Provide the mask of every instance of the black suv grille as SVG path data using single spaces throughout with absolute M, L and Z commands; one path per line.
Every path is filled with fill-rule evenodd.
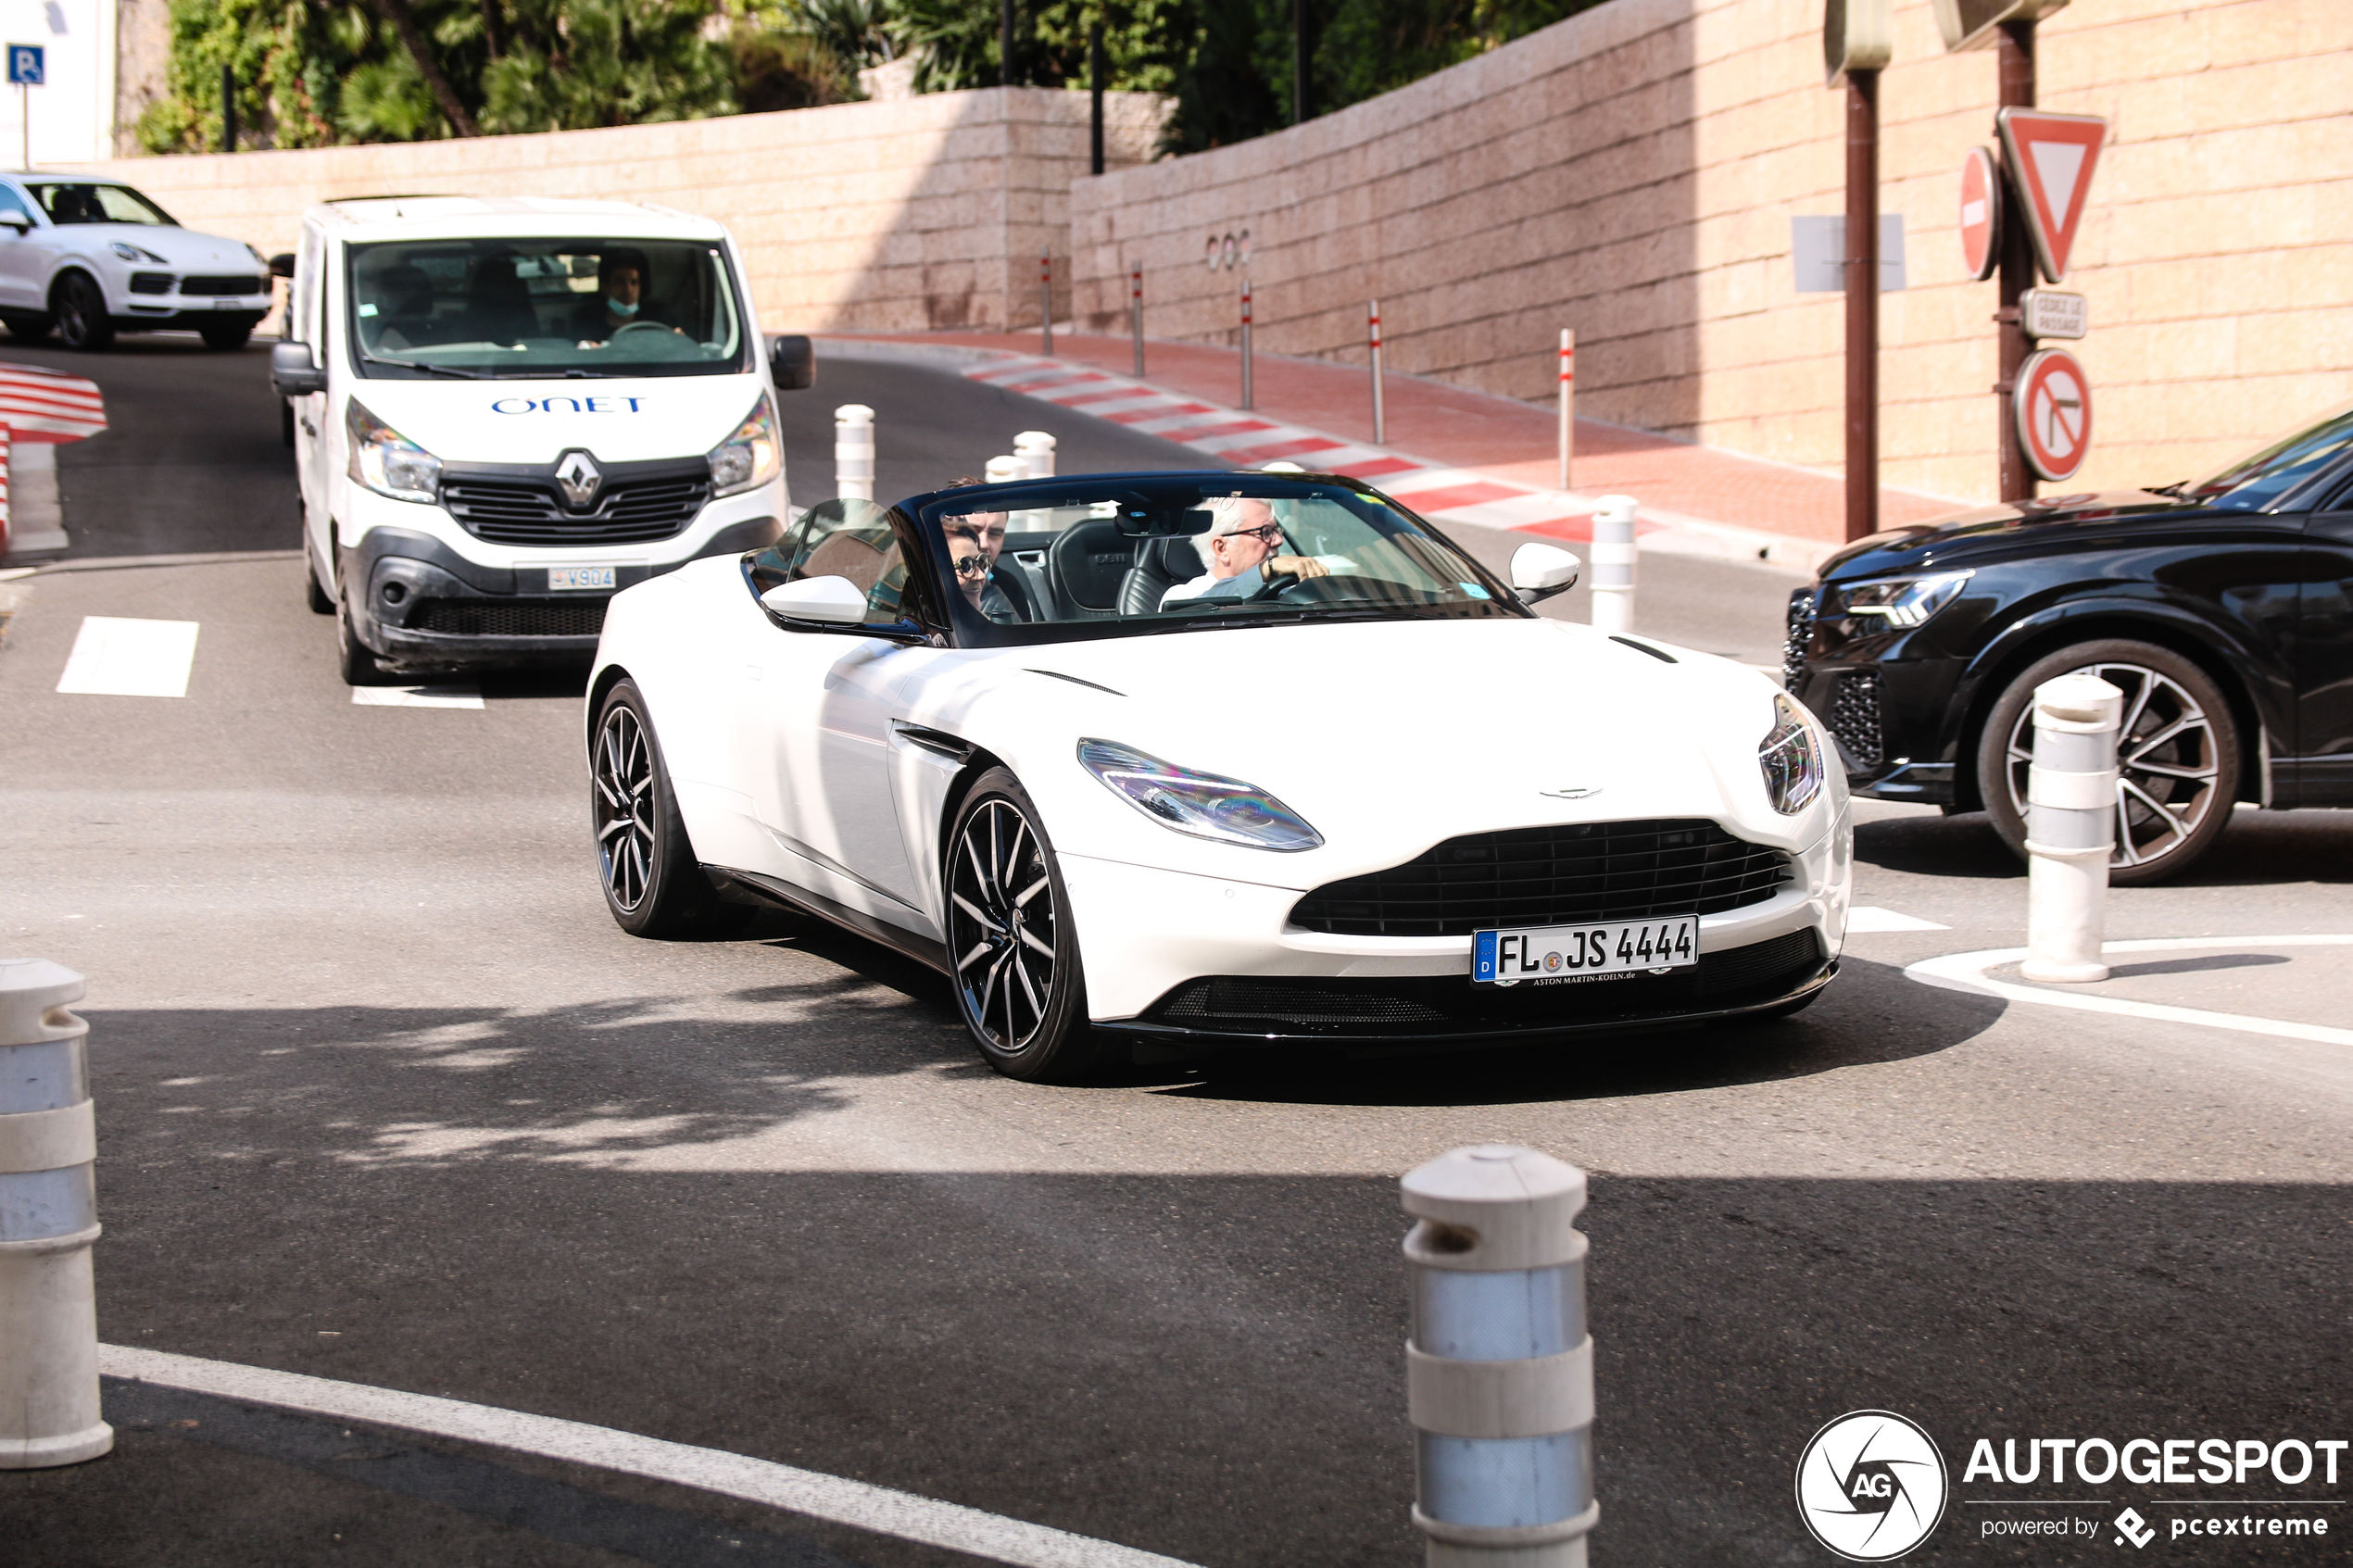
M 1292 909 L 1292 922 L 1305 929 L 1342 935 L 1453 936 L 1483 929 L 1641 920 L 1674 914 L 1713 914 L 1765 901 L 1792 873 L 1784 853 L 1741 840 L 1705 820 L 1647 820 L 1519 829 L 1453 838 L 1401 866 L 1327 884 L 1306 895 Z
M 601 490 L 593 511 L 571 512 L 560 504 L 552 483 L 446 477 L 442 489 L 443 504 L 467 531 L 485 540 L 519 545 L 609 544 L 657 541 L 675 535 L 699 513 L 709 495 L 709 478 L 679 477 L 612 481 Z
M 1810 646 L 1818 608 L 1818 596 L 1811 588 L 1799 590 L 1793 594 L 1788 606 L 1783 672 L 1785 688 L 1793 694 L 1798 690 L 1805 659 Z
M 1625 1023 L 1768 1003 L 1795 990 L 1820 972 L 1824 954 L 1814 931 L 1803 930 L 1743 947 L 1702 955 L 1698 963 L 1660 976 L 1644 972 L 1571 985 L 1474 985 L 1463 975 L 1382 979 L 1242 976 L 1204 977 L 1178 985 L 1146 1012 L 1145 1020 L 1209 1033 L 1409 1039 L 1416 1036 L 1491 1030 L 1542 1030 Z
M 408 624 L 416 631 L 468 635 L 595 637 L 600 633 L 608 600 L 599 596 L 574 598 L 460 599 L 431 598 L 420 600 Z
M 184 295 L 252 295 L 270 292 L 265 279 L 257 275 L 189 275 L 181 283 L 181 293 Z
M 1881 676 L 1875 670 L 1843 673 L 1837 678 L 1828 725 L 1856 763 L 1866 769 L 1875 768 L 1883 760 L 1884 749 L 1881 727 Z

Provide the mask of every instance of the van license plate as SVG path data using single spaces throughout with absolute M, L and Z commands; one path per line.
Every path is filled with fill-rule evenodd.
M 613 590 L 616 586 L 616 568 L 610 565 L 598 566 L 552 566 L 547 569 L 549 592 L 598 590 Z
M 1475 932 L 1470 979 L 1475 984 L 1561 984 L 1683 967 L 1697 963 L 1695 915 L 1638 922 Z

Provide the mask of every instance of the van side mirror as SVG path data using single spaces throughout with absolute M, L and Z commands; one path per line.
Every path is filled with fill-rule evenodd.
M 771 339 L 770 366 L 774 385 L 779 391 L 806 389 L 813 384 L 815 370 L 813 347 L 811 338 L 802 334 L 784 334 Z
M 1522 545 L 1515 551 L 1510 563 L 1510 582 L 1523 602 L 1532 604 L 1567 590 L 1576 583 L 1581 570 L 1581 561 L 1575 554 L 1550 545 L 1531 543 Z
M 271 275 L 290 280 L 294 277 L 296 258 L 295 253 L 280 253 L 270 257 L 268 265 Z
M 328 390 L 325 370 L 318 366 L 309 345 L 296 342 L 280 342 L 271 347 L 271 374 L 273 390 L 281 396 L 290 398 Z

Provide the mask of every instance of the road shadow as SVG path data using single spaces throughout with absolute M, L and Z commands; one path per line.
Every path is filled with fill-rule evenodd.
M 2027 866 L 2001 839 L 1982 811 L 1950 817 L 1914 815 L 1859 822 L 1855 827 L 1855 850 L 1856 861 L 1887 870 L 1916 874 L 1984 880 L 2024 879 Z
M 2186 872 L 2167 881 L 2169 887 L 2240 886 L 2353 881 L 2353 810 L 2265 811 L 2239 809 L 2207 855 Z M 1982 811 L 1952 816 L 1909 815 L 1857 823 L 1855 853 L 1859 862 L 1906 873 L 1981 880 L 2025 879 L 2027 865 L 2004 844 Z

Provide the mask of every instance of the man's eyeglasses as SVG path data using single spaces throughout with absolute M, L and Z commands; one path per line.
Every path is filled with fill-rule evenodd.
M 1253 538 L 1271 548 L 1281 542 L 1282 533 L 1278 524 L 1269 523 L 1256 528 L 1234 530 L 1227 537 L 1242 538 Z

